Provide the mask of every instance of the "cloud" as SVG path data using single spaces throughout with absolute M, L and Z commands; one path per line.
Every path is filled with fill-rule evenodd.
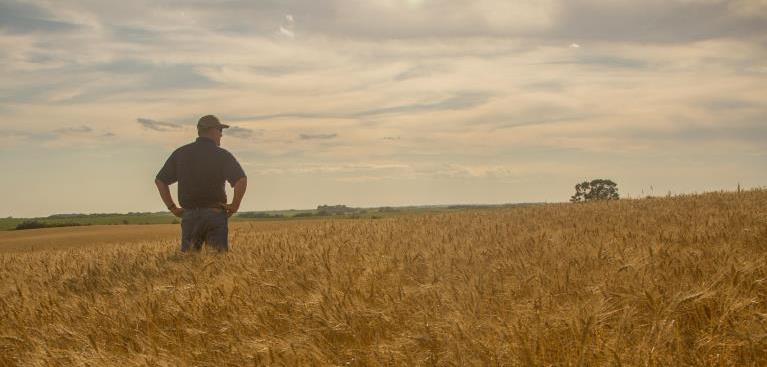
M 82 125 L 83 126 L 62 128 L 49 131 L 39 132 L 13 130 L 0 132 L 5 135 L 21 137 L 42 140 L 48 140 L 57 138 L 63 135 L 79 135 L 88 134 L 94 132 L 94 129 L 88 126 Z
M 39 142 L 43 142 L 53 140 L 59 136 L 55 133 L 51 132 L 35 132 L 31 131 L 9 130 L 0 130 L 0 136 L 8 137 L 13 138 L 19 138 Z
M 382 6 L 368 5 L 363 18 L 343 21 L 339 25 L 355 29 L 357 37 L 410 39 L 415 38 L 459 38 L 521 36 L 546 28 L 551 19 L 553 1 L 517 1 L 513 2 L 478 0 L 469 3 L 457 1 L 431 2 L 417 8 L 409 7 L 386 8 Z M 390 28 L 389 24 L 399 24 Z
M 197 24 L 212 24 L 218 31 L 251 35 L 281 33 L 281 29 L 293 32 L 290 26 L 300 19 L 302 32 L 333 37 L 363 39 L 396 39 L 465 37 L 489 35 L 494 36 L 516 35 L 544 27 L 550 20 L 552 1 L 544 0 L 521 0 L 508 4 L 502 1 L 478 0 L 471 2 L 453 1 L 425 2 L 419 6 L 412 6 L 404 1 L 371 1 L 361 2 L 353 0 L 289 0 L 276 2 L 259 2 L 231 1 L 222 6 L 218 3 L 202 2 L 173 2 L 170 6 L 174 11 L 192 14 Z M 131 9 L 131 17 L 140 19 L 135 9 Z M 150 3 L 141 2 L 146 9 Z M 120 19 L 115 15 L 110 15 L 115 19 Z
M 339 112 L 335 113 L 331 112 L 325 113 L 309 113 L 291 112 L 261 115 L 243 116 L 228 116 L 224 119 L 231 121 L 253 121 L 283 119 L 355 119 L 365 117 L 372 117 L 384 115 L 405 115 L 425 112 L 444 111 L 454 111 L 468 109 L 481 105 L 489 101 L 492 95 L 485 92 L 461 92 L 451 97 L 435 102 L 405 104 L 388 107 L 364 110 L 357 112 L 347 113 Z
M 283 36 L 291 39 L 295 39 L 295 22 L 293 17 L 291 14 L 287 14 L 279 28 L 279 34 Z
M 556 162 L 536 161 L 530 160 L 530 161 L 501 164 L 489 164 L 481 162 L 467 163 L 446 163 L 438 165 L 424 166 L 418 174 L 429 176 L 449 178 L 466 179 L 500 179 L 507 182 L 521 180 L 550 175 L 556 173 L 561 173 L 570 174 L 577 171 L 577 167 L 573 167 L 563 162 Z
M 144 90 L 148 89 L 153 90 L 179 89 L 198 88 L 208 88 L 218 84 L 198 71 L 196 66 L 188 64 L 158 64 L 135 59 L 117 59 L 117 60 L 96 65 L 89 65 L 87 70 L 94 70 L 112 75 L 125 75 L 139 78 L 140 82 L 136 84 L 134 88 Z
M 22 103 L 38 101 L 44 100 L 46 93 L 50 91 L 50 86 L 46 85 L 26 85 L 12 88 L 4 87 L 0 87 L 0 102 Z
M 396 81 L 401 81 L 418 78 L 426 77 L 432 75 L 436 71 L 440 71 L 444 68 L 437 66 L 432 66 L 418 65 L 420 66 L 413 67 L 395 75 L 392 79 Z
M 97 142 L 94 138 L 103 135 L 98 135 L 95 129 L 85 125 L 62 128 L 44 131 L 18 130 L 0 130 L 0 137 L 11 140 L 8 142 L 12 144 L 18 143 L 23 141 L 37 143 L 43 143 L 47 147 L 63 147 L 86 144 Z
M 468 119 L 463 123 L 476 129 L 482 127 L 486 128 L 490 131 L 496 131 L 543 125 L 572 123 L 580 121 L 586 121 L 598 117 L 598 112 L 593 110 L 587 111 L 562 104 L 552 103 L 536 103 L 528 102 L 516 108 L 512 107 L 505 108 L 499 111 L 481 115 Z
M 54 130 L 54 133 L 63 134 L 80 134 L 93 132 L 93 128 L 83 125 L 78 127 L 65 128 Z
M 69 32 L 77 30 L 81 27 L 76 24 L 56 19 L 52 14 L 44 9 L 30 3 L 8 0 L 4 0 L 0 5 L 0 30 L 4 30 L 13 33 L 32 33 L 36 32 L 51 33 Z
M 60 57 L 60 51 L 52 51 L 47 54 L 35 49 L 23 55 L 25 65 L 34 64 L 41 70 L 13 70 L 13 64 L 9 65 L 9 72 L 24 83 L 0 86 L 0 102 L 23 103 L 43 102 L 48 103 L 84 103 L 103 100 L 111 97 L 128 95 L 139 92 L 143 94 L 171 90 L 186 90 L 211 88 L 219 84 L 198 71 L 196 66 L 185 64 L 159 64 L 133 59 L 118 59 L 106 62 L 82 63 L 67 63 L 60 60 L 53 62 L 54 57 Z
M 286 28 L 282 26 L 280 26 L 279 31 L 280 34 L 286 37 L 291 38 L 295 38 L 295 34 L 293 31 Z
M 718 124 L 712 125 L 687 123 L 665 128 L 645 128 L 637 127 L 614 132 L 613 135 L 634 141 L 642 141 L 649 144 L 656 144 L 698 145 L 702 143 L 718 145 L 724 144 L 740 148 L 749 147 L 763 147 L 763 143 L 767 140 L 767 127 L 760 118 L 755 120 L 733 121 L 727 124 Z
M 560 92 L 564 90 L 566 86 L 564 82 L 560 81 L 552 80 L 547 80 L 543 80 L 530 83 L 523 86 L 523 88 L 529 91 L 538 92 Z
M 218 2 L 168 0 L 160 3 L 143 0 L 117 5 L 113 2 L 86 2 L 74 0 L 55 1 L 57 11 L 63 9 L 87 19 L 96 19 L 99 24 L 117 26 L 116 37 L 127 42 L 155 42 L 146 32 L 165 31 L 165 35 L 177 40 L 181 32 L 194 31 L 207 24 L 204 30 L 220 34 L 295 38 L 295 22 L 300 19 L 302 34 L 341 39 L 374 40 L 452 39 L 471 38 L 521 38 L 581 44 L 586 40 L 642 42 L 683 42 L 726 37 L 759 37 L 764 34 L 767 4 L 760 0 L 649 0 L 645 1 L 613 0 L 520 0 L 516 1 L 478 0 L 469 2 L 453 0 L 420 2 L 414 7 L 414 1 L 294 0 L 261 2 L 227 1 L 224 6 Z M 7 4 L 0 14 L 9 14 L 0 24 L 12 21 L 16 31 L 76 29 L 77 25 L 55 17 L 51 10 L 14 1 Z
M 447 164 L 443 167 L 433 172 L 434 176 L 441 176 L 455 178 L 466 178 L 489 177 L 497 178 L 502 177 L 512 177 L 520 175 L 514 167 L 494 165 L 473 165 Z
M 593 115 L 576 115 L 572 116 L 565 116 L 532 118 L 525 120 L 511 120 L 514 122 L 507 122 L 496 125 L 496 129 L 511 129 L 534 126 L 541 125 L 555 124 L 573 122 L 586 120 L 591 117 L 596 117 Z
M 754 109 L 762 107 L 767 107 L 767 103 L 761 104 L 748 99 L 726 98 L 709 98 L 699 102 L 699 105 L 703 108 L 716 111 L 727 110 L 735 110 Z
M 132 26 L 126 26 L 114 25 L 107 28 L 110 34 L 109 34 L 115 41 L 142 44 L 161 44 L 168 41 L 168 38 L 166 33 L 155 30 Z
M 233 126 L 227 129 L 226 129 L 224 134 L 227 136 L 230 136 L 241 139 L 249 139 L 261 134 L 261 131 L 255 131 L 251 129 Z
M 580 54 L 565 60 L 553 60 L 544 62 L 544 64 L 573 64 L 598 67 L 599 68 L 603 68 L 607 67 L 612 68 L 623 68 L 636 69 L 645 68 L 649 65 L 644 61 L 639 59 L 594 53 L 590 53 L 588 54 Z
M 180 125 L 172 123 L 160 121 L 144 118 L 137 118 L 137 122 L 145 128 L 156 131 L 164 132 L 177 130 L 183 128 Z
M 63 1 L 64 5 L 83 11 L 96 9 L 106 23 L 139 24 L 149 22 L 155 25 L 163 21 L 192 25 L 209 24 L 209 29 L 218 32 L 253 35 L 277 34 L 288 39 L 295 36 L 295 20 L 300 19 L 302 32 L 326 37 L 367 40 L 488 38 L 532 38 L 542 40 L 556 40 L 579 44 L 585 40 L 644 42 L 682 42 L 710 39 L 724 35 L 730 37 L 759 37 L 764 34 L 767 5 L 760 0 L 649 0 L 640 2 L 625 0 L 531 0 L 507 1 L 479 0 L 468 2 L 451 0 L 424 2 L 417 6 L 407 1 L 386 1 L 324 0 L 313 1 L 290 0 L 277 2 L 229 1 L 224 7 L 217 3 L 172 1 L 162 5 L 141 1 L 111 9 L 106 5 L 79 5 L 74 1 Z M 150 15 L 144 10 L 151 7 L 155 10 Z
M 430 103 L 417 103 L 369 110 L 356 113 L 351 116 L 363 117 L 392 114 L 403 114 L 425 112 L 447 110 L 458 110 L 469 109 L 484 104 L 490 99 L 491 95 L 487 93 L 477 92 L 464 92 L 444 100 Z
M 337 137 L 337 133 L 321 134 L 307 134 L 303 133 L 299 135 L 299 136 L 301 140 L 324 140 L 333 139 Z
M 307 163 L 286 162 L 278 164 L 246 164 L 262 174 L 336 174 L 346 176 L 355 176 L 359 174 L 371 175 L 369 174 L 382 175 L 397 173 L 401 174 L 405 171 L 410 171 L 412 167 L 410 165 L 398 162 L 366 162 L 344 163 L 340 162 L 328 163 Z
M 623 0 L 568 0 L 559 2 L 553 26 L 537 36 L 542 38 L 588 40 L 619 42 L 654 42 L 677 43 L 698 41 L 724 37 L 761 37 L 767 30 L 764 14 L 767 7 L 763 2 L 751 0 L 726 1 L 722 0 L 701 1 L 677 0 L 648 0 L 639 2 Z M 749 9 L 750 16 L 746 16 L 742 9 Z
M 230 121 L 256 121 L 280 119 L 314 119 L 337 118 L 343 118 L 343 115 L 336 115 L 328 113 L 327 114 L 319 113 L 277 113 L 275 114 L 258 115 L 244 116 L 229 116 L 225 117 L 225 120 Z

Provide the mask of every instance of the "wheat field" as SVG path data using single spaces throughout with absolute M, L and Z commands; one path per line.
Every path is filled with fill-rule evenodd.
M 239 225 L 232 230 L 232 250 L 226 254 L 180 254 L 173 238 L 0 254 L 0 366 L 205 366 L 288 365 L 387 366 L 411 365 L 572 366 L 767 365 L 767 190 L 735 192 L 586 204 L 553 204 L 522 208 L 402 216 L 373 220 L 323 220 L 272 224 L 267 227 Z

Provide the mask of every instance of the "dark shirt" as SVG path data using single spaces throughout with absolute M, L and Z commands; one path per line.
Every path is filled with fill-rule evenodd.
M 221 204 L 227 203 L 225 188 L 226 180 L 232 187 L 240 179 L 245 177 L 245 173 L 233 155 L 225 149 L 218 147 L 212 139 L 200 137 L 195 142 L 182 146 L 173 152 L 155 178 L 169 185 L 178 182 L 178 195 L 180 206 L 186 208 L 220 207 Z

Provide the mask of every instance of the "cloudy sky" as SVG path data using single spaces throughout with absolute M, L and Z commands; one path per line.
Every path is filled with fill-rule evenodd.
M 250 178 L 242 210 L 309 208 L 322 204 L 365 206 L 460 203 L 496 203 L 568 200 L 574 184 L 587 178 L 613 178 L 624 196 L 660 195 L 767 185 L 767 1 L 761 0 L 441 0 L 368 0 L 204 1 L 0 0 L 0 216 L 40 216 L 54 213 L 152 211 L 164 210 L 152 180 L 172 150 L 196 138 L 195 121 L 204 114 L 215 114 L 235 127 L 226 131 L 221 145 L 236 155 Z

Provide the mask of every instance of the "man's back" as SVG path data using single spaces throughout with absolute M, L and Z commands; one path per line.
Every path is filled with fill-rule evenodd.
M 228 181 L 232 186 L 245 175 L 240 165 L 231 153 L 222 148 L 218 147 L 214 141 L 205 137 L 200 137 L 194 142 L 183 146 L 175 150 L 160 171 L 156 178 L 169 185 L 178 182 L 178 195 L 181 208 L 208 208 L 219 207 L 227 202 L 225 190 L 225 182 Z

